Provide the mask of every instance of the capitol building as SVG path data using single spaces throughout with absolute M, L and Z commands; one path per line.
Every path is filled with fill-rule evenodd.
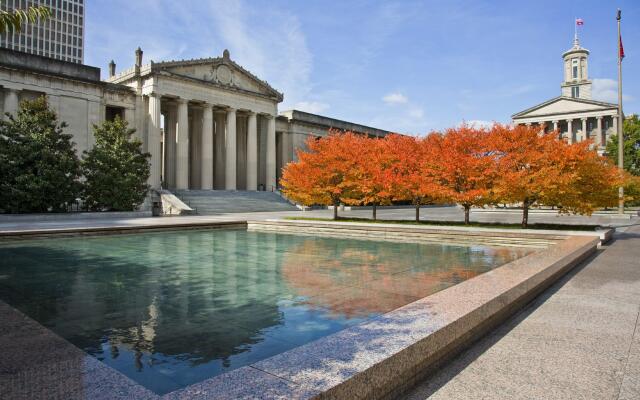
M 556 131 L 560 132 L 560 137 L 572 143 L 588 139 L 592 139 L 599 152 L 603 152 L 607 142 L 610 137 L 617 134 L 618 112 L 618 104 L 592 100 L 591 95 L 592 82 L 588 77 L 588 63 L 589 51 L 581 46 L 576 35 L 572 48 L 563 53 L 563 63 L 564 79 L 561 85 L 561 95 L 512 115 L 513 123 L 518 124 L 540 126 L 545 132 Z

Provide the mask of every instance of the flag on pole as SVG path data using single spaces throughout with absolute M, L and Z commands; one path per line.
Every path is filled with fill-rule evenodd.
M 584 20 L 580 18 L 577 18 L 576 20 L 576 24 L 577 26 L 581 26 L 584 25 Z
M 620 35 L 619 40 L 619 57 L 621 61 L 625 56 L 624 52 L 623 43 Z

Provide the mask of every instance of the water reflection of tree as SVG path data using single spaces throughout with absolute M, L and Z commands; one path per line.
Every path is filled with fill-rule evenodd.
M 329 308 L 334 314 L 352 317 L 387 312 L 391 304 L 398 306 L 410 301 L 411 297 L 423 297 L 483 273 L 494 267 L 525 255 L 529 251 L 521 249 L 477 247 L 374 241 L 331 240 L 320 238 L 309 238 L 288 250 L 282 263 L 282 278 L 302 296 L 310 297 L 308 302 L 311 306 Z M 403 302 L 397 295 L 406 295 Z

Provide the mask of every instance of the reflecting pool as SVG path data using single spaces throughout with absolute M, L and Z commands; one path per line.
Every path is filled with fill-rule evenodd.
M 0 298 L 95 357 L 158 394 L 163 394 L 269 357 L 392 310 L 530 253 L 530 249 L 402 243 L 339 238 L 327 238 L 236 230 L 189 230 L 183 231 L 88 237 L 52 238 L 0 243 Z

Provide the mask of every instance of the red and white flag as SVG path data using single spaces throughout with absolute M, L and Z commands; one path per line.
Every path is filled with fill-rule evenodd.
M 584 25 L 584 20 L 580 18 L 577 18 L 576 20 L 576 24 L 577 26 L 581 26 Z
M 624 51 L 623 44 L 621 36 L 619 38 L 619 59 L 622 60 L 625 56 Z

